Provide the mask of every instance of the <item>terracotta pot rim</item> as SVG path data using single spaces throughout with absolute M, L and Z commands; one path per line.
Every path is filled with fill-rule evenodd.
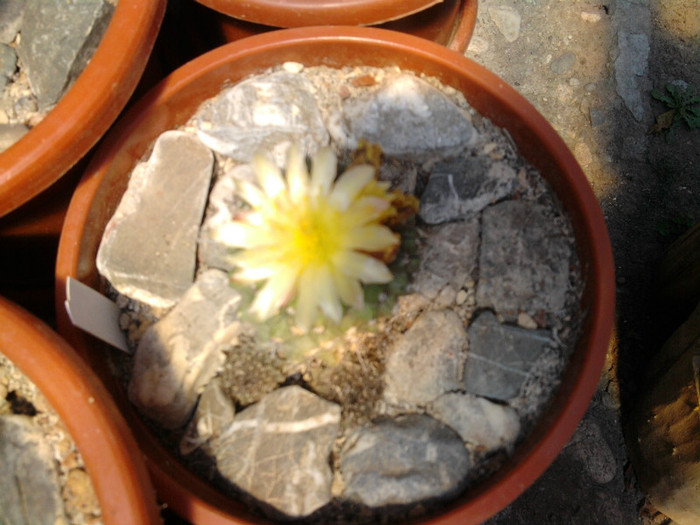
M 68 171 L 97 141 L 114 121 L 126 104 L 141 77 L 152 49 L 165 12 L 166 0 L 119 0 L 109 25 L 91 60 L 73 85 L 42 121 L 12 146 L 0 154 L 0 218 L 17 208 L 45 189 Z
M 10 301 L 0 297 L 0 351 L 30 379 L 44 395 L 65 423 L 83 458 L 99 501 L 105 523 L 111 525 L 161 523 L 153 487 L 139 449 L 125 421 L 105 388 L 69 345 L 40 320 Z
M 375 25 L 405 17 L 420 12 L 444 0 L 282 0 L 195 0 L 201 4 L 234 18 L 264 25 L 285 28 L 320 25 Z
M 321 46 L 327 52 L 334 45 L 365 51 L 371 47 L 376 51 L 362 55 L 362 62 L 372 65 L 390 55 L 397 66 L 407 66 L 420 62 L 428 74 L 434 74 L 458 89 L 460 83 L 475 87 L 469 102 L 498 125 L 507 127 L 516 140 L 540 146 L 528 156 L 527 151 L 520 151 L 546 175 L 546 168 L 561 171 L 561 178 L 549 181 L 559 188 L 558 194 L 574 217 L 578 243 L 586 243 L 583 263 L 587 272 L 585 300 L 588 313 L 585 330 L 554 402 L 537 426 L 502 469 L 446 507 L 445 512 L 435 519 L 425 518 L 432 523 L 480 523 L 508 505 L 541 475 L 569 440 L 586 409 L 598 383 L 608 346 L 614 315 L 614 265 L 606 226 L 598 203 L 583 172 L 570 151 L 546 120 L 519 94 L 501 79 L 474 62 L 437 44 L 413 36 L 380 29 L 357 27 L 316 27 L 273 31 L 228 44 L 199 57 L 173 73 L 147 95 L 118 123 L 94 158 L 71 203 L 60 242 L 57 264 L 57 315 L 61 332 L 79 347 L 89 344 L 87 337 L 72 327 L 62 308 L 66 276 L 87 280 L 90 271 L 81 265 L 76 248 L 86 233 L 89 206 L 119 149 L 131 150 L 135 143 L 129 140 L 130 133 L 148 124 L 147 110 L 167 103 L 168 98 L 183 90 L 198 78 L 211 75 L 233 62 L 247 74 L 267 67 L 288 60 L 312 46 Z M 162 450 L 149 450 L 148 462 L 155 482 L 176 509 L 191 520 L 200 519 L 209 523 L 237 523 L 225 511 L 231 510 L 245 516 L 243 511 L 199 480 L 191 480 L 198 493 L 189 495 L 180 482 L 188 473 L 174 464 Z M 281 57 L 273 60 L 269 56 L 278 52 Z M 191 498 L 186 504 L 178 505 L 183 498 Z M 546 167 L 537 164 L 545 157 Z M 135 416 L 131 424 L 140 425 Z

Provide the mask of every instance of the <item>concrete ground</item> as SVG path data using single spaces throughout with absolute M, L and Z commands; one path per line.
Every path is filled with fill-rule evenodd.
M 615 333 L 599 388 L 575 436 L 543 476 L 511 505 L 489 521 L 488 525 L 515 524 L 668 524 L 673 522 L 656 510 L 638 485 L 626 451 L 623 426 L 634 403 L 645 363 L 689 312 L 660 302 L 655 292 L 654 271 L 667 246 L 686 228 L 700 219 L 700 130 L 690 130 L 684 123 L 666 140 L 665 134 L 648 134 L 657 117 L 666 111 L 666 106 L 651 96 L 652 89 L 663 89 L 668 82 L 683 82 L 700 87 L 700 0 L 479 0 L 479 12 L 474 35 L 466 55 L 494 72 L 524 95 L 551 123 L 572 150 L 587 175 L 605 215 L 614 252 L 617 278 L 617 316 Z

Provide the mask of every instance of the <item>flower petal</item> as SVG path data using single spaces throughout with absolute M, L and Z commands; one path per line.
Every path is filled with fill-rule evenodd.
M 257 227 L 242 221 L 232 221 L 219 226 L 212 231 L 212 238 L 216 241 L 226 244 L 227 246 L 241 248 L 254 248 L 271 244 L 276 242 L 275 236 L 265 229 Z
M 361 286 L 358 280 L 338 272 L 334 272 L 333 277 L 337 292 L 343 302 L 349 306 L 358 309 L 362 309 L 364 306 L 364 294 Z
M 334 185 L 329 198 L 331 203 L 335 205 L 339 210 L 343 211 L 347 210 L 351 203 L 368 183 L 374 179 L 374 168 L 369 165 L 360 165 L 349 169 L 340 176 Z
M 323 195 L 327 195 L 337 174 L 337 159 L 332 149 L 328 147 L 324 147 L 317 151 L 313 156 L 311 162 L 311 176 L 312 196 Z
M 286 184 L 279 169 L 273 162 L 262 155 L 258 154 L 254 156 L 252 163 L 254 171 L 262 189 L 269 198 L 273 199 L 278 195 L 286 191 Z
M 277 271 L 258 292 L 252 305 L 251 309 L 261 320 L 265 320 L 276 314 L 283 305 L 288 301 L 294 290 L 297 280 L 298 274 L 293 268 L 280 266 Z
M 352 251 L 347 251 L 336 254 L 333 261 L 337 268 L 346 275 L 358 279 L 364 283 L 389 283 L 393 278 L 393 276 L 385 264 L 373 257 Z
M 297 296 L 295 318 L 295 322 L 297 326 L 305 330 L 309 329 L 313 323 L 317 315 L 317 309 L 319 301 L 319 291 L 315 284 L 316 276 L 312 268 L 307 268 L 300 274 L 297 290 Z
M 286 171 L 287 182 L 289 189 L 290 200 L 295 204 L 299 204 L 303 202 L 304 198 L 307 193 L 309 182 L 309 175 L 307 170 L 305 158 L 298 146 L 292 145 L 288 152 Z
M 373 224 L 359 227 L 350 230 L 346 233 L 344 245 L 345 248 L 372 252 L 377 251 L 381 251 L 398 243 L 400 238 L 385 226 Z
M 370 222 L 375 221 L 391 206 L 390 202 L 384 199 L 372 196 L 363 196 L 353 202 L 349 208 L 342 214 L 342 221 L 347 229 L 367 224 Z
M 236 190 L 239 196 L 254 208 L 259 206 L 265 201 L 265 195 L 258 186 L 244 180 L 236 181 Z
M 339 322 L 342 318 L 343 310 L 335 285 L 334 281 L 328 267 L 325 265 L 319 268 L 316 273 L 316 286 L 318 290 L 318 296 L 319 306 L 324 314 L 335 322 Z

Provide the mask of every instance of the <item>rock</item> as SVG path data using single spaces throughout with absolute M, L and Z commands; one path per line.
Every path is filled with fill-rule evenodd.
M 178 428 L 185 424 L 192 413 L 199 395 L 217 372 L 224 360 L 223 349 L 235 341 L 238 331 L 237 313 L 241 297 L 228 283 L 228 275 L 218 270 L 206 270 L 184 295 L 179 303 L 164 317 L 146 330 L 137 347 L 129 389 L 129 399 L 147 415 L 167 428 Z
M 279 166 L 285 166 L 287 149 L 293 143 L 298 143 L 306 154 L 310 155 L 328 143 L 328 135 L 316 102 L 312 94 L 314 89 L 305 77 L 297 74 L 281 71 L 243 81 L 224 91 L 213 101 L 199 109 L 197 116 L 197 132 L 202 142 L 215 151 L 241 162 L 249 162 L 257 151 L 269 152 Z
M 29 131 L 27 127 L 21 124 L 0 124 L 0 152 L 4 151 L 7 149 L 20 139 Z
M 562 55 L 553 61 L 550 65 L 550 69 L 555 73 L 559 75 L 563 74 L 567 72 L 573 68 L 576 62 L 576 55 L 571 52 L 567 52 Z
M 532 366 L 547 346 L 552 344 L 550 331 L 532 330 L 501 324 L 491 312 L 486 311 L 479 315 L 468 328 L 469 350 L 467 357 L 464 375 L 464 388 L 467 392 L 488 398 L 506 401 L 517 396 Z
M 472 217 L 490 204 L 511 195 L 517 182 L 517 175 L 511 167 L 503 163 L 495 163 L 482 157 L 462 158 L 436 165 L 431 174 L 421 199 L 419 216 L 428 224 L 435 224 Z
M 424 243 L 419 247 L 420 267 L 414 279 L 415 290 L 430 299 L 434 299 L 448 285 L 456 292 L 460 289 L 476 270 L 479 245 L 480 228 L 478 218 L 425 228 L 427 233 Z
M 103 0 L 82 0 L 78 2 L 67 0 L 42 0 L 41 2 L 29 1 L 25 5 L 21 31 L 22 37 L 17 49 L 18 54 L 27 73 L 34 93 L 37 97 L 40 108 L 45 109 L 56 103 L 85 67 L 98 45 L 109 23 L 114 7 Z
M 615 62 L 615 78 L 617 85 L 617 92 L 623 100 L 625 104 L 636 120 L 641 122 L 649 106 L 648 100 L 642 98 L 647 91 L 644 81 L 648 81 L 647 77 L 650 48 L 648 36 L 640 33 L 632 34 L 620 30 L 618 37 L 619 54 Z
M 212 445 L 219 470 L 224 477 L 259 500 L 264 502 L 290 517 L 305 517 L 330 502 L 332 477 L 330 466 L 331 449 L 339 430 L 341 408 L 297 386 L 289 386 L 275 391 L 265 396 L 262 400 L 237 414 L 235 420 Z
M 14 49 L 7 45 L 0 43 L 0 94 L 9 81 L 11 76 L 13 75 L 17 68 L 17 56 Z
M 392 419 L 383 420 L 368 427 L 359 428 L 349 436 L 341 451 L 340 458 L 340 467 L 345 485 L 344 496 L 348 499 L 373 507 L 391 505 L 412 504 L 430 498 L 448 497 L 459 490 L 471 466 L 471 461 L 462 441 L 455 432 L 432 418 L 422 415 L 407 415 Z
M 3 0 L 0 4 L 0 44 L 9 44 L 13 42 L 22 25 L 22 21 L 26 0 Z
M 54 525 L 58 523 L 67 523 L 60 494 L 60 486 L 52 450 L 43 437 L 43 432 L 33 424 L 30 417 L 19 415 L 2 415 L 0 419 L 0 499 L 1 522 L 16 525 Z
M 520 32 L 521 15 L 519 13 L 515 8 L 509 6 L 501 5 L 501 6 L 488 7 L 488 13 L 494 23 L 505 38 L 507 42 L 512 43 L 518 39 Z
M 100 509 L 99 503 L 90 478 L 87 472 L 81 468 L 73 468 L 68 474 L 64 487 L 66 504 L 66 511 L 72 515 L 78 515 L 88 513 L 95 509 Z
M 521 427 L 519 418 L 515 410 L 508 406 L 495 403 L 483 398 L 461 393 L 447 393 L 434 401 L 428 408 L 428 412 L 431 416 L 447 425 L 458 433 L 463 441 L 483 453 L 488 454 L 500 449 L 512 449 Z
M 206 385 L 199 399 L 193 416 L 188 425 L 185 433 L 180 442 L 180 454 L 187 455 L 211 440 L 220 436 L 223 430 L 229 426 L 233 420 L 235 413 L 235 407 L 232 401 L 223 391 L 217 376 Z
M 107 225 L 97 256 L 97 268 L 120 293 L 156 307 L 171 307 L 193 283 L 196 260 L 197 240 L 213 169 L 213 154 L 195 136 L 177 131 L 168 131 L 159 137 L 149 160 L 136 166 L 131 176 L 128 187 L 116 211 Z
M 447 156 L 475 143 L 477 139 L 477 133 L 466 114 L 444 94 L 426 82 L 408 74 L 398 74 L 387 78 L 383 86 L 366 98 L 348 98 L 343 107 L 348 146 L 353 149 L 361 139 L 380 144 L 385 155 L 408 159 L 419 160 L 428 155 L 432 156 L 436 153 Z
M 491 307 L 506 318 L 515 320 L 519 311 L 523 311 L 533 316 L 540 310 L 550 313 L 560 313 L 564 307 L 569 279 L 569 266 L 573 249 L 559 221 L 545 215 L 542 207 L 533 203 L 520 200 L 503 202 L 488 208 L 483 212 L 482 227 L 482 242 L 480 258 L 480 272 L 476 295 L 478 304 L 483 307 Z
M 228 255 L 231 248 L 215 240 L 212 234 L 217 228 L 234 220 L 236 214 L 240 209 L 240 201 L 236 199 L 236 181 L 241 180 L 253 181 L 255 176 L 251 164 L 244 164 L 236 167 L 217 179 L 209 195 L 208 205 L 200 233 L 199 241 L 198 256 L 201 264 L 207 267 L 220 269 L 231 272 L 235 266 L 229 259 Z
M 390 351 L 386 364 L 384 400 L 391 405 L 425 405 L 447 392 L 459 389 L 467 341 L 465 331 L 457 314 L 449 310 L 426 312 L 419 317 L 408 330 L 397 339 Z
M 598 424 L 591 420 L 583 420 L 579 425 L 574 435 L 565 449 L 566 453 L 573 455 L 596 483 L 604 484 L 614 480 L 617 470 L 617 466 L 613 452 L 607 443 Z

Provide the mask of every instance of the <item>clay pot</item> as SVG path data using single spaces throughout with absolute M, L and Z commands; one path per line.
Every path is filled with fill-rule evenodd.
M 48 400 L 65 424 L 83 458 L 101 507 L 103 522 L 108 525 L 139 524 L 144 525 L 161 523 L 154 491 L 138 447 L 126 423 L 104 386 L 70 346 L 46 325 L 18 306 L 0 297 L 0 351 L 32 381 Z
M 142 75 L 156 38 L 165 11 L 166 1 L 120 0 L 101 42 L 88 65 L 73 85 L 49 114 L 20 140 L 0 155 L 0 217 L 4 216 L 50 186 L 80 160 L 105 132 L 123 109 Z
M 178 69 L 127 113 L 110 133 L 92 161 L 70 205 L 60 242 L 57 264 L 57 297 L 59 330 L 78 349 L 108 385 L 132 427 L 143 450 L 161 498 L 185 518 L 195 523 L 221 524 L 240 523 L 251 519 L 242 506 L 210 487 L 182 467 L 148 431 L 126 399 L 124 390 L 109 373 L 99 342 L 72 326 L 63 308 L 65 280 L 69 275 L 98 290 L 100 285 L 95 260 L 100 238 L 126 187 L 130 171 L 147 152 L 159 133 L 185 123 L 202 101 L 217 94 L 222 87 L 286 61 L 297 61 L 309 66 L 399 66 L 407 70 L 434 76 L 463 93 L 472 106 L 498 125 L 507 129 L 523 154 L 548 179 L 572 218 L 586 285 L 581 307 L 588 313 L 585 326 L 555 399 L 535 428 L 506 463 L 490 477 L 445 506 L 440 516 L 425 518 L 430 523 L 480 523 L 509 504 L 545 470 L 568 441 L 584 413 L 597 386 L 610 337 L 614 314 L 614 275 L 612 253 L 602 213 L 585 176 L 569 150 L 545 119 L 518 93 L 493 74 L 472 61 L 441 46 L 409 35 L 372 28 L 350 27 L 319 27 L 275 31 L 232 43 L 204 55 Z
M 340 1 L 298 0 L 282 2 L 271 0 L 244 1 L 240 0 L 195 0 L 199 3 L 215 11 L 209 14 L 210 22 L 219 30 L 222 43 L 230 42 L 277 28 L 330 25 L 374 26 L 409 33 L 438 43 L 461 53 L 465 51 L 473 33 L 477 11 L 477 0 L 410 0 L 398 2 L 391 0 L 350 0 Z

